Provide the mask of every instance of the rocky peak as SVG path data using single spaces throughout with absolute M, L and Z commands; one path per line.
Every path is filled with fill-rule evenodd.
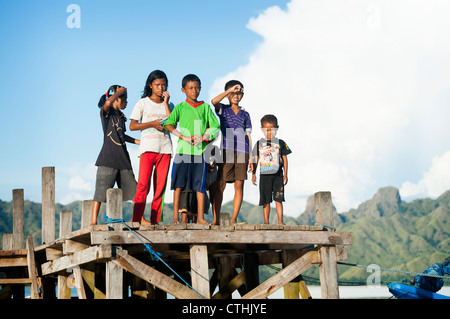
M 399 211 L 401 203 L 401 198 L 398 189 L 394 187 L 384 187 L 379 189 L 372 199 L 365 202 L 359 205 L 358 207 L 353 213 L 355 217 L 368 216 L 372 217 L 377 218 L 384 216 L 390 216 Z

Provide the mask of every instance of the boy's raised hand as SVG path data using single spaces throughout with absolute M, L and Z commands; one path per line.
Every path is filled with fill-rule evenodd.
M 238 84 L 235 85 L 228 89 L 228 93 L 234 93 L 243 92 L 243 88 Z

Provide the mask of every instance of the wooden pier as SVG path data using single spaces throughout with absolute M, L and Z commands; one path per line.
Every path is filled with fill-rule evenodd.
M 108 189 L 106 213 L 112 223 L 105 225 L 90 225 L 92 201 L 84 201 L 82 214 L 81 229 L 72 231 L 72 212 L 61 210 L 59 237 L 55 240 L 55 168 L 45 166 L 42 171 L 42 245 L 34 247 L 32 237 L 24 238 L 24 207 L 23 190 L 13 190 L 13 234 L 3 234 L 3 249 L 0 253 L 0 298 L 24 298 L 24 285 L 31 285 L 31 299 L 71 299 L 71 287 L 76 288 L 78 299 L 112 299 L 135 298 L 164 299 L 170 295 L 178 299 L 229 299 L 238 295 L 243 299 L 264 299 L 284 286 L 285 299 L 311 298 L 307 287 L 300 274 L 314 266 L 319 267 L 321 291 L 322 298 L 339 298 L 337 261 L 347 260 L 348 246 L 352 244 L 352 233 L 334 231 L 331 192 L 319 192 L 315 194 L 316 226 L 306 225 L 229 225 L 227 217 L 220 226 L 188 224 L 142 226 L 138 223 L 131 222 L 121 223 L 122 215 L 122 193 L 120 189 Z M 260 282 L 258 266 L 281 263 L 282 269 L 264 282 Z

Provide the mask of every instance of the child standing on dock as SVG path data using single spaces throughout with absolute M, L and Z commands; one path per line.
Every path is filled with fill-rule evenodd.
M 220 194 L 216 195 L 217 201 L 221 202 L 223 198 L 223 194 L 227 183 L 234 183 L 234 192 L 233 213 L 231 219 L 230 224 L 236 223 L 243 198 L 244 181 L 247 180 L 247 170 L 252 172 L 252 166 L 249 161 L 250 148 L 252 144 L 251 139 L 251 133 L 252 127 L 250 115 L 246 110 L 239 106 L 244 94 L 244 88 L 242 83 L 236 80 L 226 82 L 225 91 L 216 97 L 211 101 L 220 120 L 221 131 L 223 138 L 223 164 L 220 164 Z M 220 103 L 226 96 L 229 101 L 228 105 Z
M 163 208 L 163 204 L 167 178 L 172 151 L 172 144 L 169 132 L 163 128 L 163 121 L 168 118 L 174 107 L 169 101 L 170 96 L 167 90 L 168 82 L 166 74 L 158 69 L 149 74 L 145 85 L 143 94 L 141 98 L 136 104 L 130 116 L 130 131 L 141 130 L 141 143 L 139 149 L 140 162 L 138 183 L 136 193 L 134 200 L 134 208 L 132 221 L 139 222 L 143 225 L 158 224 L 161 220 L 161 213 Z M 144 213 L 147 197 L 150 187 L 152 176 L 153 174 L 153 186 L 154 192 L 151 210 L 150 221 L 144 219 Z
M 103 145 L 95 165 L 98 166 L 92 214 L 91 225 L 96 225 L 99 211 L 102 202 L 106 202 L 106 193 L 108 189 L 113 187 L 117 181 L 118 188 L 123 189 L 123 201 L 133 200 L 135 195 L 137 184 L 132 169 L 130 157 L 126 146 L 126 142 L 140 145 L 140 140 L 135 139 L 125 134 L 126 130 L 125 124 L 126 120 L 125 116 L 122 111 L 127 107 L 127 89 L 118 85 L 113 85 L 108 90 L 100 99 L 98 105 L 100 109 L 100 115 L 104 136 Z
M 174 190 L 173 209 L 173 223 L 179 223 L 178 213 L 181 191 L 184 189 L 189 189 L 195 191 L 197 200 L 197 207 L 198 211 L 197 220 L 197 224 L 209 224 L 204 218 L 204 211 L 206 187 L 207 162 L 204 157 L 204 153 L 206 146 L 208 140 L 212 140 L 218 132 L 220 128 L 219 122 L 213 113 L 209 104 L 197 100 L 201 89 L 201 82 L 197 75 L 189 74 L 182 79 L 182 92 L 186 94 L 186 100 L 176 106 L 165 123 L 165 128 L 178 138 L 177 146 L 173 164 L 172 172 L 171 189 Z M 187 214 L 182 214 L 182 223 L 187 222 Z M 179 131 L 176 129 L 177 123 L 179 127 Z
M 291 150 L 283 140 L 276 138 L 277 131 L 279 127 L 277 119 L 274 115 L 264 115 L 261 120 L 261 128 L 265 137 L 259 140 L 255 145 L 253 149 L 254 163 L 252 178 L 252 183 L 256 186 L 256 169 L 259 161 L 260 165 L 260 179 L 259 183 L 260 197 L 259 205 L 263 207 L 264 223 L 269 225 L 270 204 L 273 198 L 275 202 L 278 219 L 278 224 L 283 224 L 283 214 L 284 188 L 288 181 L 288 164 L 287 155 L 291 153 Z

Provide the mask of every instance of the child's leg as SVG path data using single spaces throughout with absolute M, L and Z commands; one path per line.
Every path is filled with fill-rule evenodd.
M 167 177 L 170 163 L 170 154 L 159 154 L 159 155 L 155 164 L 155 169 L 153 179 L 154 196 L 153 197 L 151 213 L 151 223 L 155 224 L 160 223 L 163 204 L 164 194 L 165 194 Z
M 197 199 L 197 206 L 198 210 L 197 219 L 197 224 L 210 224 L 205 220 L 204 219 L 205 198 L 205 194 L 197 191 L 196 193 Z
M 237 222 L 237 218 L 242 204 L 243 196 L 243 191 L 244 181 L 242 180 L 236 180 L 234 183 L 234 188 L 235 192 L 233 204 L 233 212 L 232 217 L 230 223 L 232 224 Z
M 210 199 L 213 211 L 213 220 L 212 224 L 215 225 L 219 225 L 220 223 L 220 212 L 223 199 L 223 193 L 221 190 L 220 185 L 220 181 L 216 181 L 211 185 L 209 189 L 211 198 Z
M 270 205 L 270 203 L 268 204 L 264 204 L 263 207 L 264 223 L 265 224 L 269 224 Z
M 144 225 L 148 225 L 151 223 L 144 218 L 144 213 L 146 202 L 147 196 L 150 189 L 150 183 L 154 165 L 155 161 L 155 153 L 146 152 L 146 153 L 141 154 L 139 170 L 138 184 L 134 201 L 134 209 L 132 219 L 133 222 L 139 222 Z
M 282 202 L 275 201 L 277 214 L 278 218 L 278 224 L 283 225 L 284 225 L 283 218 L 283 206 Z
M 91 225 L 97 225 L 97 219 L 99 212 L 101 204 L 101 202 L 95 201 L 93 201 L 92 216 L 91 221 Z
M 173 206 L 173 214 L 172 223 L 179 223 L 179 218 L 178 214 L 180 197 L 182 189 L 183 188 L 176 188 L 174 189 Z

